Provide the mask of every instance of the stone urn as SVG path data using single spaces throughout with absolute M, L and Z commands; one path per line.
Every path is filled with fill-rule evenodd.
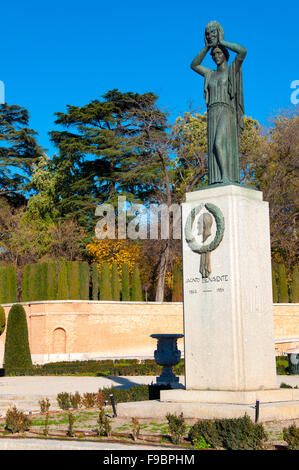
M 154 353 L 155 362 L 159 365 L 163 366 L 162 373 L 156 380 L 157 384 L 162 384 L 166 385 L 177 382 L 179 381 L 179 377 L 175 376 L 172 370 L 173 366 L 178 364 L 180 360 L 181 356 L 181 351 L 177 347 L 177 339 L 183 337 L 183 334 L 152 334 L 151 337 L 157 339 L 157 348 Z

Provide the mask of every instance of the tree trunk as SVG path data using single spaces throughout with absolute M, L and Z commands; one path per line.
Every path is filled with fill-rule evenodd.
M 169 245 L 169 240 L 166 240 L 161 252 L 161 258 L 159 266 L 158 283 L 157 281 L 156 296 L 155 301 L 158 302 L 163 302 L 164 300 L 164 292 L 165 280 L 167 269 L 169 258 L 169 254 L 170 250 Z

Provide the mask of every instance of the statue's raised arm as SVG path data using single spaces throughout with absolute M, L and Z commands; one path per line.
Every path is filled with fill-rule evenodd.
M 243 128 L 243 116 L 244 112 L 241 65 L 246 55 L 246 49 L 238 44 L 224 40 L 224 30 L 218 22 L 212 21 L 205 28 L 205 46 L 195 58 L 190 67 L 205 78 L 204 95 L 208 110 L 207 118 L 208 156 L 208 184 L 223 183 L 240 183 L 238 144 L 239 133 Z M 201 65 L 209 49 L 218 70 L 210 69 Z M 237 54 L 231 65 L 228 67 L 229 55 L 229 50 Z

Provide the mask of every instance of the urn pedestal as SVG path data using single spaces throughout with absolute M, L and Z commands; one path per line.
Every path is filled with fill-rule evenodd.
M 179 382 L 179 377 L 175 376 L 172 370 L 172 367 L 180 362 L 181 355 L 181 351 L 177 347 L 177 339 L 184 336 L 181 334 L 152 334 L 151 337 L 157 339 L 157 350 L 154 351 L 155 362 L 159 365 L 163 366 L 162 373 L 156 380 L 157 384 L 162 385 L 160 384 L 167 385 L 173 383 Z

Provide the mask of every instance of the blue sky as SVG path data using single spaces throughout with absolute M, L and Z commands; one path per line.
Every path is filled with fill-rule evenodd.
M 0 78 L 5 84 L 5 96 L 7 104 L 17 104 L 28 108 L 31 117 L 30 126 L 39 132 L 39 143 L 49 149 L 48 154 L 52 157 L 54 150 L 49 141 L 47 132 L 54 129 L 54 111 L 64 112 L 67 104 L 82 106 L 113 88 L 123 91 L 143 92 L 152 91 L 160 96 L 159 105 L 171 113 L 172 121 L 180 114 L 189 109 L 189 102 L 201 112 L 206 111 L 203 96 L 203 79 L 189 68 L 191 61 L 204 45 L 203 37 L 205 25 L 211 20 L 216 19 L 223 25 L 226 40 L 239 43 L 246 47 L 248 52 L 243 67 L 245 114 L 259 120 L 262 124 L 267 125 L 269 116 L 278 110 L 293 106 L 290 101 L 290 83 L 299 78 L 298 63 L 298 8 L 295 3 L 251 0 L 250 2 L 230 1 L 201 2 L 197 0 L 152 0 L 148 2 L 134 0 L 118 1 L 86 0 L 85 2 L 73 0 L 31 1 L 6 1 L 1 8 Z M 211 59 L 207 57 L 205 65 L 213 67 Z

